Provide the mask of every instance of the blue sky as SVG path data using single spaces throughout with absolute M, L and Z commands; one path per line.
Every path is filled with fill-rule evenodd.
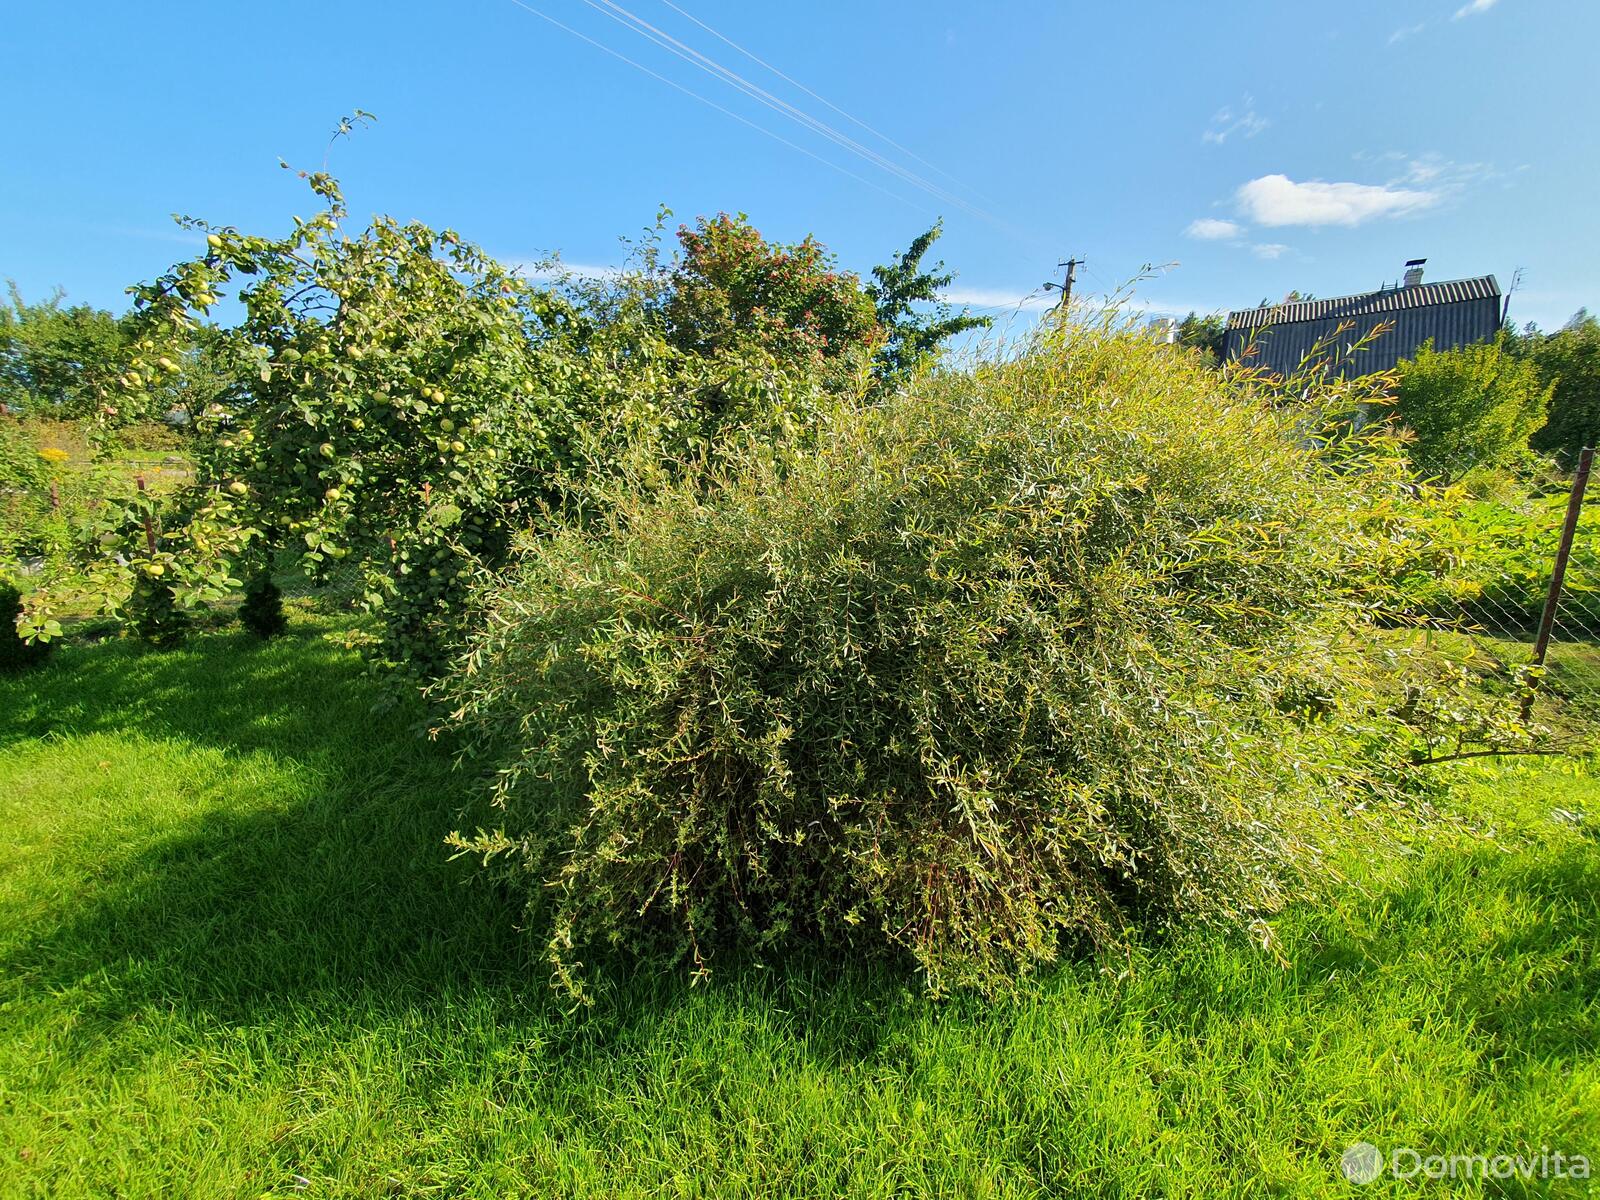
M 1213 2 L 830 0 L 783 4 L 725 0 L 353 0 L 65 5 L 35 1 L 10 6 L 0 36 L 12 107 L 0 139 L 0 270 L 33 298 L 60 284 L 71 298 L 121 308 L 126 284 L 152 276 L 186 250 L 172 212 L 269 232 L 312 206 L 303 184 L 275 164 L 320 167 L 336 118 L 359 106 L 380 119 L 331 151 L 356 213 L 385 212 L 452 226 L 506 260 L 559 251 L 571 263 L 606 267 L 621 260 L 618 237 L 639 232 L 665 203 L 681 218 L 742 209 L 767 236 L 791 241 L 813 231 L 853 270 L 881 261 L 942 213 L 957 299 L 1004 310 L 1030 295 L 1069 254 L 1087 259 L 1079 287 L 1105 292 L 1151 265 L 1172 264 L 1138 291 L 1155 311 L 1241 307 L 1293 290 L 1333 296 L 1397 279 L 1405 258 L 1427 256 L 1429 279 L 1524 270 L 1511 316 L 1555 326 L 1582 304 L 1600 310 L 1600 152 L 1597 0 L 1220 0 Z M 711 63 L 770 93 L 768 104 L 734 88 Z M 632 17 L 682 46 L 688 60 L 640 34 Z

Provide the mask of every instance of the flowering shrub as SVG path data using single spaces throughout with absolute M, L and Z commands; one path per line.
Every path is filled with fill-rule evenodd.
M 42 431 L 39 422 L 0 416 L 0 574 L 10 572 L 14 582 L 29 590 L 65 584 L 73 578 L 77 554 L 106 534 L 105 522 L 111 510 L 101 501 L 111 481 L 103 463 L 80 461 L 60 447 L 41 445 Z
M 863 373 L 884 336 L 871 298 L 854 274 L 838 270 L 826 250 L 811 236 L 794 246 L 769 245 L 743 216 L 720 215 L 679 230 L 682 258 L 672 276 L 666 316 L 674 343 L 699 355 L 712 356 L 753 346 L 778 359 L 828 369 L 834 379 L 845 382 Z

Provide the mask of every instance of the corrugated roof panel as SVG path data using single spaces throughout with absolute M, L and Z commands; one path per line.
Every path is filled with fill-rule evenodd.
M 1492 275 L 1385 289 L 1355 295 L 1229 312 L 1227 324 L 1228 329 L 1256 328 L 1338 318 L 1357 318 L 1362 316 L 1500 297 L 1501 293 L 1496 278 Z
M 1399 360 L 1413 357 L 1421 344 L 1431 339 L 1438 350 L 1452 349 L 1493 338 L 1500 327 L 1501 311 L 1498 293 L 1422 305 L 1374 307 L 1359 311 L 1331 311 L 1316 319 L 1286 320 L 1258 325 L 1230 325 L 1224 336 L 1224 354 L 1229 361 L 1248 357 L 1248 362 L 1281 375 L 1292 375 L 1321 342 L 1319 355 L 1330 360 L 1340 375 L 1363 374 L 1393 368 Z M 1385 324 L 1390 327 L 1357 354 L 1349 353 L 1352 345 Z M 1314 306 L 1278 306 L 1283 309 Z

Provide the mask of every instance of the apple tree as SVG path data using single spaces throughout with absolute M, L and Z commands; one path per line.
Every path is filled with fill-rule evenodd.
M 277 629 L 272 573 L 297 568 L 320 580 L 337 570 L 360 571 L 363 605 L 381 617 L 370 651 L 377 664 L 426 680 L 446 666 L 469 619 L 474 582 L 511 561 L 517 536 L 588 515 L 606 502 L 599 480 L 622 478 L 626 487 L 649 487 L 651 474 L 692 469 L 730 429 L 786 432 L 805 419 L 820 391 L 815 357 L 759 342 L 717 349 L 683 346 L 645 288 L 622 281 L 618 297 L 597 311 L 559 288 L 538 288 L 448 231 L 380 216 L 353 234 L 338 183 L 324 172 L 305 175 L 322 209 L 276 239 L 185 218 L 205 239 L 205 253 L 136 288 L 129 352 L 99 410 L 106 427 L 147 416 L 200 361 L 192 348 L 203 340 L 209 399 L 196 412 L 194 485 L 170 497 L 132 489 L 112 506 L 108 528 L 87 547 L 85 573 L 102 606 L 157 642 L 175 637 L 184 612 L 245 589 L 247 621 L 262 634 Z M 30 599 L 21 625 L 36 636 L 48 630 L 53 597 L 48 591 Z M 204 325 L 214 311 L 235 316 L 231 324 Z M 870 305 L 858 336 L 870 337 Z
M 354 236 L 345 230 L 347 211 L 336 181 L 319 173 L 306 177 L 325 207 L 278 239 L 187 221 L 206 235 L 206 253 L 135 289 L 137 338 L 106 419 L 123 419 L 151 405 L 155 385 L 183 372 L 195 328 L 232 288 L 240 317 L 209 340 L 228 381 L 197 414 L 195 486 L 170 501 L 135 493 L 123 507 L 122 536 L 98 562 L 109 612 L 147 608 L 152 586 L 180 609 L 208 602 L 291 561 L 315 577 L 346 561 L 362 573 L 365 604 L 383 614 L 377 658 L 414 674 L 431 674 L 448 652 L 473 573 L 504 558 L 512 530 L 558 498 L 561 474 L 572 465 L 572 432 L 588 398 L 571 334 L 581 317 L 558 296 L 532 286 L 450 233 L 380 217 Z

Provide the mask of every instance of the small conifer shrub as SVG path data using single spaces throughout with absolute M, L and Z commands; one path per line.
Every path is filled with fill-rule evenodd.
M 0 671 L 17 671 L 36 665 L 44 660 L 53 646 L 53 642 L 27 642 L 19 635 L 16 625 L 17 618 L 22 609 L 22 597 L 18 587 L 0 575 Z
M 264 640 L 281 635 L 287 627 L 287 622 L 283 609 L 281 591 L 269 574 L 263 573 L 250 580 L 244 588 L 244 598 L 240 613 L 241 622 L 252 633 Z

